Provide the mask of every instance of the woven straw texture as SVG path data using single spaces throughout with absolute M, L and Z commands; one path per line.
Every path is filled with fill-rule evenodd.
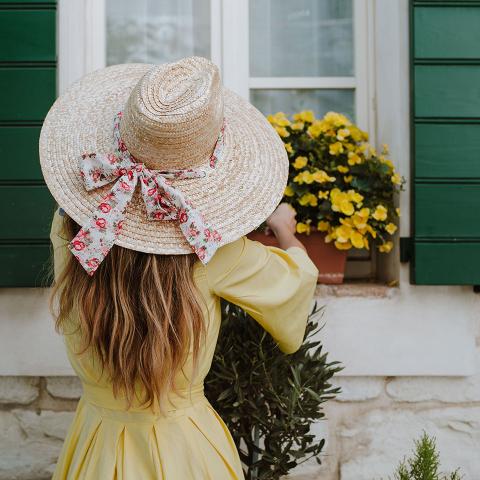
M 40 136 L 40 162 L 45 181 L 57 203 L 79 224 L 84 225 L 94 213 L 103 196 L 111 189 L 113 183 L 88 192 L 85 188 L 78 169 L 79 156 L 85 152 L 113 152 L 113 118 L 118 111 L 124 111 L 121 127 L 122 138 L 133 155 L 151 169 L 194 168 L 207 166 L 224 117 L 225 118 L 224 149 L 215 169 L 207 169 L 208 175 L 202 178 L 174 180 L 173 184 L 204 214 L 208 223 L 222 234 L 222 244 L 230 243 L 256 228 L 270 215 L 281 200 L 288 176 L 288 158 L 282 141 L 263 115 L 247 101 L 222 86 L 217 67 L 205 58 L 191 57 L 175 63 L 162 65 L 140 64 L 126 64 L 111 66 L 84 76 L 57 99 L 46 117 Z M 126 208 L 124 225 L 115 244 L 138 251 L 161 254 L 183 254 L 192 252 L 176 221 L 155 221 L 147 219 L 145 207 L 137 185 L 131 204 Z

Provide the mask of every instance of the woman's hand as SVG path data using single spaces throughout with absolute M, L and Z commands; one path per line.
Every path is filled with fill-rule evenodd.
M 296 221 L 295 219 L 296 213 L 289 203 L 281 203 L 266 221 L 268 228 L 271 229 L 279 242 L 280 248 L 285 249 L 296 246 L 306 250 L 302 243 L 295 237 L 296 227 Z
M 272 214 L 268 218 L 266 222 L 268 227 L 275 233 L 281 230 L 286 232 L 290 232 L 291 234 L 295 234 L 296 230 L 296 223 L 297 223 L 295 219 L 296 213 L 292 206 L 287 203 L 281 203 Z

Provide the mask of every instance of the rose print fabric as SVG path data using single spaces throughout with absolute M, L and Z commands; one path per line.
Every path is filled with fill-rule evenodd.
M 148 218 L 152 220 L 173 220 L 178 222 L 183 234 L 203 264 L 207 264 L 219 246 L 221 234 L 207 224 L 203 216 L 179 190 L 173 187 L 169 179 L 199 178 L 206 175 L 205 169 L 193 169 L 162 171 L 148 169 L 143 163 L 137 162 L 127 149 L 119 134 L 119 129 L 122 112 L 118 112 L 114 122 L 114 138 L 117 149 L 112 153 L 101 154 L 93 153 L 83 154 L 79 160 L 80 174 L 88 191 L 115 181 L 113 187 L 102 199 L 93 216 L 71 241 L 68 247 L 89 275 L 93 275 L 114 244 L 121 230 L 125 212 L 133 196 L 137 183 L 140 182 L 142 196 L 146 206 Z M 223 140 L 224 126 L 222 128 L 209 162 L 209 168 L 215 168 L 223 150 Z

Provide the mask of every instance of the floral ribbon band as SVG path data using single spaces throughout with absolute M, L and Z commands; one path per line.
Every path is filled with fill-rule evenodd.
M 123 113 L 119 111 L 114 120 L 114 137 L 116 148 L 114 152 L 102 154 L 94 153 L 83 154 L 79 160 L 80 173 L 86 189 L 90 191 L 115 181 L 110 191 L 102 199 L 93 215 L 69 243 L 68 247 L 89 275 L 93 275 L 114 244 L 121 231 L 125 215 L 125 211 L 132 199 L 137 183 L 141 184 L 141 194 L 146 207 L 147 217 L 151 220 L 172 220 L 177 221 L 183 234 L 194 252 L 205 265 L 209 261 L 219 246 L 221 235 L 207 223 L 204 217 L 183 194 L 179 189 L 173 187 L 170 179 L 184 179 L 205 177 L 207 172 L 204 168 L 162 171 L 148 169 L 144 164 L 136 161 L 128 151 L 120 136 L 120 121 Z M 224 144 L 224 126 L 223 124 L 209 162 L 209 168 L 215 168 L 221 156 Z

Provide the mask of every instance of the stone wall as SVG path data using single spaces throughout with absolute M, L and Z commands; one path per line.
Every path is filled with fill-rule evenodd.
M 328 420 L 315 426 L 318 436 L 328 438 L 322 467 L 310 462 L 298 468 L 291 476 L 295 480 L 376 480 L 391 477 L 398 461 L 411 452 L 414 438 L 418 438 L 423 430 L 436 437 L 444 470 L 453 470 L 460 466 L 466 480 L 479 480 L 480 474 L 480 375 L 462 378 L 458 377 L 337 377 L 336 384 L 342 387 L 342 393 L 337 399 L 326 404 Z M 82 389 L 75 377 L 0 377 L 0 480 L 41 480 L 50 478 L 63 441 L 73 416 Z
M 59 452 L 74 414 L 78 398 L 81 394 L 81 387 L 76 377 L 0 377 L 0 480 L 42 480 L 51 478 Z
M 480 386 L 480 374 L 469 377 L 386 377 L 337 377 L 336 384 L 342 387 L 342 393 L 337 399 L 326 404 L 327 421 L 321 434 L 327 438 L 323 466 L 319 467 L 312 463 L 300 467 L 292 477 L 296 480 L 385 480 L 393 478 L 393 473 L 400 460 L 409 455 L 414 447 L 412 439 L 418 439 L 423 431 L 436 438 L 443 471 L 452 471 L 460 467 L 465 480 L 480 480 Z

